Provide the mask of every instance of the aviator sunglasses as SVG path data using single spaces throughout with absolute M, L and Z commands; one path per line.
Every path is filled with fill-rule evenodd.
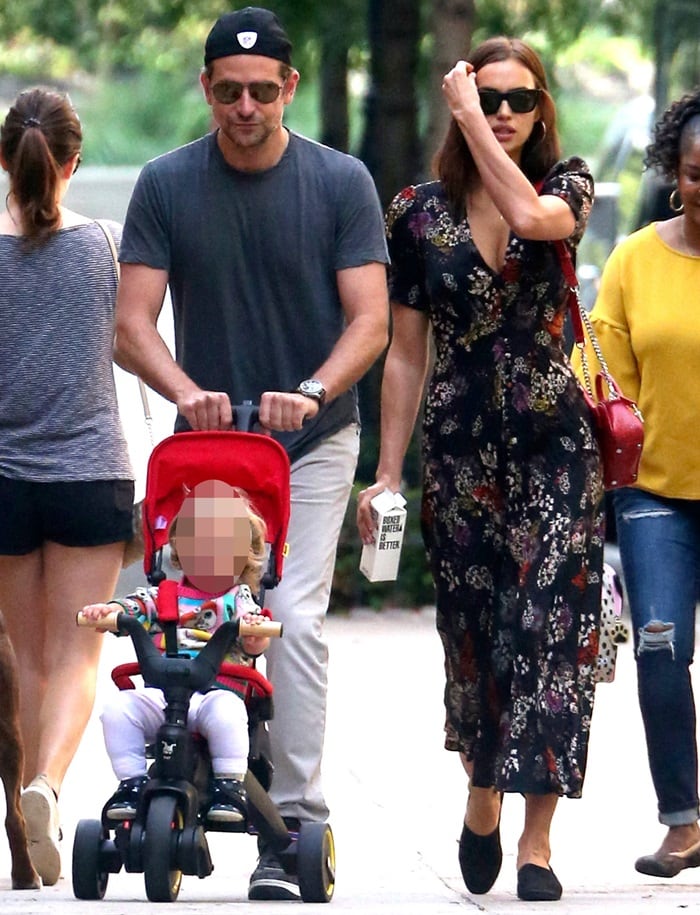
M 284 87 L 272 81 L 259 81 L 248 83 L 243 83 L 235 81 L 223 80 L 211 86 L 211 92 L 215 99 L 222 104 L 229 105 L 238 101 L 242 96 L 244 89 L 247 89 L 250 96 L 257 103 L 268 104 L 277 100 Z
M 541 90 L 537 88 L 531 89 L 524 88 L 501 92 L 495 89 L 486 88 L 478 90 L 482 110 L 485 115 L 493 115 L 497 113 L 503 101 L 507 102 L 513 113 L 528 113 L 534 110 L 538 102 Z

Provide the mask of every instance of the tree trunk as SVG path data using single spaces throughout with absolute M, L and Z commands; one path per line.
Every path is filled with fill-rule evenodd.
M 416 180 L 420 166 L 416 88 L 416 80 L 420 35 L 420 0 L 370 0 L 368 8 L 369 17 L 368 30 L 371 53 L 370 82 L 366 103 L 365 131 L 360 155 L 374 176 L 382 203 L 385 207 L 401 188 Z
M 347 152 L 350 144 L 348 82 L 348 69 L 349 49 L 353 40 L 352 30 L 348 25 L 350 14 L 347 0 L 337 0 L 332 4 L 328 4 L 322 9 L 319 22 L 320 30 L 319 98 L 320 108 L 320 141 L 328 146 Z
M 421 37 L 420 20 L 420 0 L 368 0 L 368 33 L 371 56 L 369 85 L 365 105 L 365 123 L 360 155 L 374 177 L 382 206 L 386 208 L 397 192 L 419 178 L 421 157 L 418 124 L 416 83 L 418 63 L 418 48 Z M 379 430 L 380 391 L 383 363 L 381 358 L 370 370 L 359 384 L 360 409 L 363 423 L 363 444 L 357 475 L 358 479 L 373 480 L 376 466 Z
M 699 73 L 699 63 L 697 35 L 700 28 L 700 11 L 697 0 L 657 0 L 653 13 L 653 34 L 656 71 L 654 90 L 657 117 L 661 114 L 672 100 L 682 92 L 689 91 L 698 83 Z
M 432 0 L 432 23 L 433 51 L 430 57 L 430 68 L 428 94 L 429 114 L 428 126 L 424 143 L 424 162 L 425 174 L 429 173 L 430 163 L 442 140 L 449 124 L 450 115 L 441 90 L 442 79 L 458 60 L 467 58 L 470 49 L 476 14 L 474 0 Z
M 321 142 L 331 147 L 347 152 L 349 148 L 348 72 L 348 44 L 340 41 L 336 35 L 322 37 L 321 48 L 320 75 L 320 98 Z
M 654 19 L 653 24 L 656 66 L 654 91 L 656 116 L 659 116 L 667 106 L 669 99 L 670 71 L 674 54 L 677 49 L 676 26 L 673 4 L 662 3 L 657 1 L 654 10 Z

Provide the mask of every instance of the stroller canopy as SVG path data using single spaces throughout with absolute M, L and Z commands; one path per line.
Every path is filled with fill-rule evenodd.
M 245 491 L 255 509 L 265 520 L 267 527 L 267 540 L 273 551 L 276 583 L 281 578 L 290 508 L 290 466 L 286 451 L 274 438 L 256 433 L 232 431 L 192 431 L 178 433 L 163 440 L 153 449 L 148 463 L 145 498 L 143 504 L 143 525 L 145 546 L 144 569 L 147 576 L 151 573 L 154 554 L 168 543 L 170 526 L 177 515 L 188 491 L 201 482 L 216 479 Z

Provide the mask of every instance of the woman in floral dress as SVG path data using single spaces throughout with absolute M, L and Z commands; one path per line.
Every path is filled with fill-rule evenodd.
M 436 353 L 427 393 L 423 435 L 423 531 L 436 588 L 437 624 L 445 652 L 446 747 L 460 753 L 471 783 L 459 851 L 460 864 L 467 887 L 474 893 L 488 892 L 498 875 L 502 858 L 499 825 L 503 792 L 521 792 L 526 798 L 524 827 L 518 846 L 517 895 L 528 900 L 558 900 L 562 888 L 550 867 L 549 827 L 559 796 L 581 796 L 593 703 L 604 533 L 603 492 L 600 458 L 587 406 L 562 347 L 562 328 L 566 310 L 566 288 L 553 240 L 564 239 L 574 252 L 592 205 L 593 183 L 586 165 L 578 157 L 560 162 L 554 107 L 538 55 L 517 39 L 489 39 L 445 76 L 443 89 L 453 120 L 435 162 L 439 180 L 400 191 L 388 211 L 393 329 L 382 385 L 381 449 L 375 484 L 360 494 L 357 522 L 364 542 L 373 539 L 369 500 L 384 488 L 399 491 L 404 455 L 416 420 L 428 367 L 430 327 Z

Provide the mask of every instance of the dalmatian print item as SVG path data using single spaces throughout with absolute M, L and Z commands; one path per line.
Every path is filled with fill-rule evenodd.
M 612 682 L 615 677 L 615 670 L 618 646 L 628 641 L 630 636 L 630 629 L 621 617 L 623 600 L 622 584 L 614 568 L 607 563 L 604 563 L 601 599 L 601 608 L 599 642 L 596 670 L 594 676 L 595 682 Z

